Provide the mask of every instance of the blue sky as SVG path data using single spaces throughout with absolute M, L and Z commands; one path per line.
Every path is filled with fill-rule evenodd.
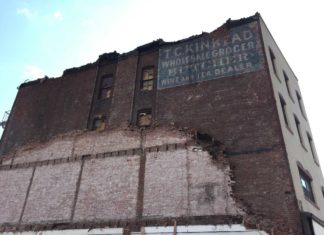
M 124 52 L 130 51 L 140 45 L 162 38 L 166 41 L 178 40 L 204 31 L 209 32 L 220 26 L 229 18 L 236 19 L 252 15 L 258 11 L 262 16 L 290 65 L 298 78 L 306 109 L 311 126 L 318 154 L 323 166 L 324 162 L 324 117 L 323 108 L 324 94 L 323 89 L 324 85 L 322 73 L 324 48 L 323 21 L 322 4 L 320 0 L 315 0 L 306 2 L 300 0 L 290 1 L 230 0 L 226 1 L 206 0 L 193 1 L 187 0 L 166 0 L 162 1 L 152 0 L 82 0 L 37 0 L 0 0 L 0 120 L 5 110 L 10 110 L 17 92 L 17 88 L 22 82 L 39 78 L 45 74 L 50 77 L 59 77 L 66 68 L 76 67 L 96 60 L 100 54 L 113 51 Z

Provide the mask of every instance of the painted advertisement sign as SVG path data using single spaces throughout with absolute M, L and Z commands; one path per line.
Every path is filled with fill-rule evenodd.
M 158 81 L 158 90 L 195 83 L 225 77 L 256 71 L 262 68 L 263 64 L 262 59 L 262 53 L 257 22 L 253 22 L 248 24 L 233 28 L 229 32 L 226 36 L 219 38 L 213 38 L 208 34 L 195 39 L 182 42 L 166 46 L 160 49 L 159 54 Z

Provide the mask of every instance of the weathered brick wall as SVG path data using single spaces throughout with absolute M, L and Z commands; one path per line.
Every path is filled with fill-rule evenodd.
M 169 144 L 181 143 L 185 143 L 191 140 L 192 137 L 191 134 L 183 131 L 181 132 L 174 128 L 158 128 L 158 132 L 156 129 L 150 130 L 145 130 L 145 134 L 143 136 L 143 147 L 149 147 L 162 145 Z
M 22 219 L 22 223 L 38 223 L 46 221 L 69 221 L 71 216 L 72 208 L 74 201 L 75 191 L 81 164 L 78 162 L 73 163 L 68 163 L 51 166 L 53 165 L 41 166 L 36 168 L 29 193 L 25 210 Z
M 81 183 L 75 211 L 74 221 L 91 221 L 96 220 L 129 219 L 136 217 L 137 194 L 138 186 L 139 162 L 139 156 L 134 155 L 132 156 L 125 156 L 113 157 L 102 159 L 95 159 L 85 162 L 83 169 Z
M 112 97 L 108 98 L 99 99 L 100 92 L 102 80 L 102 77 L 107 75 L 112 76 L 113 80 L 113 84 L 114 84 L 116 80 L 117 56 L 116 59 L 110 60 L 103 62 L 99 62 L 100 65 L 98 66 L 97 77 L 93 98 L 90 117 L 88 125 L 88 129 L 92 129 L 93 121 L 96 116 L 101 116 L 99 115 L 105 116 L 105 121 L 107 126 L 108 125 L 111 112 L 111 107 Z M 112 94 L 113 96 L 114 85 L 112 85 L 111 90 L 112 90 Z
M 150 153 L 147 156 L 145 174 L 144 208 L 143 215 L 145 216 L 160 217 L 178 217 L 188 215 L 188 188 L 186 164 L 186 150 L 176 150 L 178 151 Z
M 67 73 L 60 78 L 54 79 L 48 79 L 35 84 L 25 85 L 20 88 L 13 108 L 11 112 L 10 118 L 3 135 L 0 148 L 0 154 L 3 154 L 32 141 L 42 141 L 47 140 L 56 135 L 75 130 L 86 129 L 88 120 L 96 74 L 96 68 L 94 67 L 80 71 Z
M 231 193 L 229 172 L 229 168 L 220 161 L 212 160 L 212 157 L 205 151 L 195 151 L 194 146 L 190 146 L 185 149 L 163 152 L 156 152 L 147 154 L 145 176 L 144 209 L 144 216 L 161 217 L 174 217 L 198 215 L 225 215 L 232 214 L 236 215 L 241 213 L 240 209 L 236 206 L 230 195 Z
M 187 85 L 161 90 L 155 90 L 147 96 L 136 91 L 142 67 L 148 64 L 157 64 L 157 55 L 156 50 L 141 56 L 137 51 L 119 58 L 116 70 L 116 80 L 114 86 L 114 95 L 111 101 L 110 112 L 108 119 L 110 127 L 125 126 L 136 117 L 137 109 L 152 103 L 154 121 L 154 125 L 171 125 L 196 130 L 206 133 L 226 146 L 225 152 L 229 159 L 233 176 L 236 182 L 233 192 L 234 197 L 248 210 L 245 220 L 251 227 L 259 225 L 269 231 L 274 230 L 275 234 L 284 235 L 289 234 L 290 230 L 295 234 L 302 234 L 298 209 L 283 143 L 269 75 L 266 64 L 258 71 Z M 138 153 L 140 157 L 139 170 L 139 188 L 145 195 L 138 193 L 138 197 L 143 197 L 143 205 L 137 203 L 137 215 L 141 214 L 143 208 L 144 217 L 164 212 L 170 215 L 181 215 L 190 211 L 197 216 L 201 213 L 210 214 L 222 211 L 231 214 L 231 207 L 220 206 L 216 196 L 209 207 L 200 196 L 204 189 L 209 198 L 214 194 L 223 192 L 223 199 L 227 198 L 224 189 L 217 184 L 208 184 L 210 178 L 217 178 L 218 166 L 209 165 L 210 161 L 188 157 L 188 165 L 184 164 L 185 158 L 180 154 L 177 162 L 172 162 L 182 168 L 176 173 L 169 167 L 162 171 L 173 159 L 163 153 L 149 153 L 145 156 Z M 40 113 L 47 113 L 43 109 L 47 103 L 38 97 L 47 96 L 47 91 L 38 90 L 37 86 L 22 88 L 17 98 L 15 107 L 10 121 L 1 147 L 2 151 L 16 146 L 9 138 L 17 137 L 17 146 L 22 145 L 30 134 L 40 139 L 44 134 L 69 129 L 61 123 L 61 119 L 55 111 L 49 110 L 50 115 L 49 120 L 53 120 L 55 131 L 46 126 L 43 116 L 33 116 L 37 106 L 41 106 Z M 72 152 L 78 155 L 109 151 L 115 151 L 131 148 L 148 147 L 168 143 L 169 140 L 182 143 L 183 136 L 178 138 L 172 133 L 165 133 L 162 129 L 161 133 L 155 132 L 145 134 L 141 142 L 137 138 L 138 132 L 130 137 L 116 134 L 112 141 L 104 135 L 88 134 L 75 139 Z M 174 199 L 167 203 L 160 201 L 160 207 L 156 205 L 147 190 L 151 187 L 151 191 L 161 199 L 156 183 L 162 185 L 170 191 L 179 190 Z M 73 124 L 73 118 L 81 118 L 84 123 L 85 116 L 69 104 L 63 110 L 71 109 L 74 117 L 65 124 L 80 130 L 79 126 Z M 185 173 L 183 167 L 187 167 L 192 160 L 196 175 L 184 180 Z M 228 27 L 236 26 L 227 24 L 210 35 L 216 37 L 228 34 Z M 183 200 L 180 195 L 191 199 L 189 205 L 175 204 L 175 201 Z M 205 168 L 210 171 L 209 166 L 214 170 L 210 175 L 201 174 L 200 169 Z M 22 107 L 30 105 L 26 100 L 33 101 L 34 106 L 28 111 Z M 66 97 L 57 101 L 57 106 L 72 99 Z M 74 84 L 66 83 L 68 93 Z M 179 183 L 178 188 L 171 184 L 172 179 Z M 31 129 L 42 122 L 42 128 Z M 162 177 L 157 177 L 152 169 L 160 173 Z M 193 187 L 189 193 L 183 190 L 187 188 Z M 10 160 L 5 159 L 4 163 L 10 164 Z M 262 45 L 257 48 L 263 53 Z M 192 178 L 192 186 L 187 182 Z M 200 189 L 202 182 L 207 184 Z M 19 122 L 23 118 L 27 122 Z M 63 116 L 64 121 L 69 116 Z M 39 159 L 37 156 L 29 159 Z M 30 100 L 27 96 L 35 97 Z M 23 157 L 19 162 L 24 162 Z M 224 172 L 229 172 L 225 167 Z M 223 182 L 228 179 L 223 177 Z M 172 204 L 176 209 L 172 210 Z M 15 123 L 14 127 L 10 124 Z
M 109 124 L 114 127 L 114 126 L 118 126 L 122 124 L 129 123 L 131 118 L 131 114 L 133 106 L 133 100 L 135 83 L 134 82 L 136 76 L 138 57 L 137 55 L 131 55 L 126 58 L 119 61 L 117 66 L 116 73 L 116 80 L 114 84 L 114 95 L 112 99 L 111 108 L 111 114 L 109 118 Z
M 279 133 L 279 128 L 276 122 L 276 110 L 272 98 L 272 91 L 268 80 L 266 71 L 261 71 L 253 73 L 206 82 L 172 88 L 159 91 L 157 98 L 157 119 L 159 123 L 168 123 L 175 122 L 178 126 L 193 128 L 209 134 L 226 145 L 230 151 L 240 151 L 250 149 L 257 149 L 272 146 L 280 143 Z
M 59 138 L 52 140 L 52 141 L 41 144 L 34 147 L 21 148 L 15 153 L 13 162 L 14 164 L 21 163 L 30 162 L 41 161 L 60 158 L 66 158 L 72 155 L 73 147 L 73 139 L 69 137 L 65 138 Z
M 152 90 L 141 91 L 140 87 L 143 74 L 143 70 L 144 68 L 153 67 L 154 71 L 154 78 L 158 77 L 157 76 L 158 64 L 158 57 L 159 53 L 158 48 L 153 48 L 155 49 L 147 51 L 143 51 L 139 54 L 138 58 L 137 73 L 136 79 L 132 82 L 135 82 L 134 100 L 132 116 L 132 123 L 136 125 L 138 111 L 142 109 L 152 108 L 153 113 L 156 102 L 155 103 L 156 96 L 156 89 L 157 83 L 154 84 Z
M 131 149 L 140 147 L 140 133 L 137 131 L 131 131 L 111 130 L 113 131 L 104 132 L 100 133 L 94 132 L 87 133 L 87 135 L 82 135 L 76 139 L 74 147 L 74 154 L 78 155 L 93 154 L 99 153 L 110 152 L 121 150 Z
M 300 230 L 301 222 L 295 196 L 294 190 L 289 179 L 289 169 L 286 165 L 286 159 L 283 158 L 285 151 L 279 148 L 273 151 L 258 153 L 251 153 L 233 156 L 229 158 L 231 169 L 233 169 L 235 183 L 233 187 L 234 197 L 246 207 L 246 213 L 252 215 L 246 218 L 246 224 L 259 224 L 261 228 L 265 228 L 269 231 L 272 229 L 279 234 L 289 234 L 289 229 L 294 234 L 302 234 Z
M 78 223 L 92 223 L 100 221 L 106 223 L 113 221 L 156 220 L 160 224 L 167 217 L 220 216 L 241 216 L 242 212 L 231 197 L 230 174 L 225 160 L 212 160 L 212 156 L 205 151 L 196 151 L 198 146 L 192 145 L 194 141 L 190 134 L 178 131 L 173 127 L 152 129 L 147 131 L 133 130 L 124 131 L 114 130 L 100 133 L 96 132 L 88 133 L 87 132 L 50 141 L 41 147 L 36 145 L 22 153 L 11 165 L 0 165 L 0 187 L 7 190 L 0 194 L 0 229 L 7 228 L 12 230 L 32 225 L 39 226 L 63 224 L 69 229 Z M 52 155 L 56 152 L 62 151 L 62 146 L 70 146 L 70 148 L 63 151 L 72 154 L 63 159 L 61 154 Z M 51 159 L 46 161 L 42 159 Z
M 52 160 L 71 157 L 73 155 L 79 156 L 124 150 L 140 148 L 141 144 L 140 133 L 139 131 L 123 130 L 110 130 L 106 132 L 86 132 L 66 134 L 65 136 L 61 136 L 44 143 L 34 143 L 17 149 L 16 153 L 3 156 L 3 160 L 2 165 L 19 164 L 41 161 Z M 176 135 L 168 141 L 165 129 L 161 129 L 163 134 L 165 134 L 163 144 L 182 141 L 184 142 L 186 139 L 178 137 L 178 141 L 177 140 Z M 161 138 L 157 136 L 151 140 L 158 144 Z
M 9 223 L 18 223 L 20 219 L 26 196 L 27 191 L 32 174 L 33 170 L 31 167 L 27 169 L 20 169 L 8 171 L 0 171 L 0 186 L 1 190 L 0 197 L 0 224 Z

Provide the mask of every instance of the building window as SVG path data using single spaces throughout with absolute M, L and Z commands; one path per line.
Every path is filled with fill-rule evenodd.
M 283 73 L 285 81 L 286 88 L 288 93 L 291 98 L 292 98 L 291 92 L 290 89 L 290 81 L 288 77 L 284 71 L 283 72 Z
M 311 179 L 303 170 L 299 168 L 299 172 L 300 176 L 301 184 L 305 197 L 311 201 L 311 202 L 315 203 L 315 200 L 314 195 L 312 190 Z
M 113 79 L 112 75 L 106 75 L 101 78 L 99 94 L 98 99 L 103 99 L 110 98 L 112 94 L 112 91 Z
M 294 115 L 295 122 L 299 138 L 300 142 L 302 145 L 303 147 L 304 145 L 304 144 L 301 131 L 300 122 L 296 116 Z
M 285 123 L 287 127 L 289 127 L 288 116 L 287 118 L 286 107 L 286 103 L 285 101 L 279 93 L 280 102 L 282 111 L 284 118 Z
M 137 125 L 140 127 L 147 127 L 151 125 L 152 121 L 152 110 L 150 109 L 142 109 L 144 110 L 140 110 L 138 111 L 137 120 Z
M 317 165 L 318 163 L 318 161 L 316 151 L 314 145 L 313 140 L 309 133 L 307 131 L 307 137 L 309 144 L 310 148 L 313 158 L 314 161 Z
M 278 78 L 277 72 L 276 63 L 276 58 L 274 54 L 270 48 L 269 49 L 270 55 L 272 67 L 273 69 L 273 71 Z
M 306 118 L 306 116 L 303 103 L 301 96 L 298 92 L 297 90 L 296 93 L 296 94 L 300 110 L 303 116 Z
M 97 116 L 93 119 L 92 130 L 94 130 L 101 131 L 105 129 L 105 120 L 106 120 L 105 116 Z
M 142 91 L 148 91 L 153 90 L 154 78 L 154 68 L 152 67 L 148 68 L 143 69 L 142 74 L 141 84 L 140 87 Z

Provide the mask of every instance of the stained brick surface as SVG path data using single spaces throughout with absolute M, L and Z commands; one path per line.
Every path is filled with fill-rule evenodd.
M 228 214 L 240 214 L 242 213 L 236 205 L 230 195 L 229 176 L 228 167 L 223 165 L 221 162 L 216 162 L 212 160 L 210 155 L 206 151 L 200 152 L 192 151 L 192 146 L 186 150 L 180 150 L 165 152 L 149 153 L 147 156 L 145 180 L 144 209 L 144 216 L 185 216 L 183 215 L 197 216 L 219 214 L 223 215 Z
M 15 156 L 14 163 L 20 163 L 38 161 L 42 161 L 51 159 L 64 158 L 70 157 L 72 154 L 73 144 L 73 140 L 68 138 L 67 138 L 63 140 L 61 139 L 52 141 L 46 144 L 41 145 L 31 149 L 24 150 L 18 151 L 16 155 Z
M 113 96 L 108 106 L 102 109 L 107 112 L 109 128 L 119 127 L 122 132 L 132 120 L 135 124 L 138 108 L 152 108 L 154 126 L 172 126 L 206 133 L 224 145 L 234 180 L 233 195 L 237 203 L 242 204 L 246 210 L 245 222 L 251 226 L 260 225 L 268 231 L 274 230 L 276 235 L 301 234 L 300 215 L 295 194 L 293 189 L 285 150 L 267 64 L 263 64 L 258 71 L 220 78 L 213 80 L 161 90 L 155 90 L 145 93 L 139 90 L 139 80 L 144 67 L 150 65 L 157 66 L 158 47 L 153 50 L 137 50 L 119 57 L 115 67 L 107 72 L 114 70 L 115 79 Z M 75 217 L 75 221 L 126 218 L 133 218 L 136 214 L 136 200 L 137 190 L 144 190 L 144 217 L 157 216 L 161 219 L 170 216 L 195 215 L 220 213 L 235 214 L 237 209 L 229 195 L 227 184 L 228 168 L 212 162 L 208 156 L 190 153 L 184 150 L 166 152 L 148 153 L 146 159 L 144 188 L 138 189 L 138 179 L 139 157 L 131 158 L 125 157 L 94 160 L 85 163 Z M 0 146 L 0 155 L 16 149 L 30 141 L 45 141 L 58 134 L 86 128 L 89 124 L 88 120 L 96 77 L 96 67 L 65 75 L 61 78 L 31 85 L 20 89 Z M 96 132 L 79 136 L 75 144 L 74 153 L 80 155 L 134 148 L 140 145 L 138 134 L 122 134 L 114 131 L 110 134 Z M 44 169 L 41 175 L 36 169 L 38 188 L 31 191 L 31 198 L 39 199 L 40 203 L 27 204 L 28 221 L 36 220 L 41 214 L 45 218 L 67 218 L 68 211 L 63 210 L 56 214 L 49 209 L 49 216 L 44 212 L 39 212 L 37 208 L 46 208 L 52 198 L 48 195 L 41 197 L 42 190 L 48 191 L 55 190 L 55 183 L 51 187 L 47 181 L 53 180 Z M 148 132 L 143 141 L 144 146 L 162 145 L 168 143 L 182 143 L 187 138 L 174 133 L 161 130 L 161 132 Z M 228 23 L 211 33 L 209 37 L 227 36 L 228 28 L 247 22 L 243 21 Z M 38 159 L 42 154 L 30 153 L 33 159 Z M 50 172 L 55 171 L 56 166 L 45 168 Z M 66 177 L 63 186 L 71 179 Z M 17 192 L 8 190 L 12 195 Z M 263 49 L 258 45 L 258 51 Z
M 134 218 L 136 215 L 136 205 L 138 184 L 139 156 L 123 157 L 119 157 L 112 157 L 104 159 L 96 159 L 85 162 L 78 199 L 76 206 L 74 221 L 87 220 L 120 219 Z
M 118 62 L 116 73 L 116 79 L 114 89 L 114 95 L 112 99 L 111 108 L 110 125 L 114 126 L 118 126 L 124 123 L 130 122 L 131 116 L 131 111 L 133 103 L 133 98 L 135 85 L 134 81 L 136 77 L 137 66 L 138 56 L 133 55 L 125 59 Z
M 2 154 L 33 141 L 37 142 L 47 140 L 56 135 L 68 132 L 74 130 L 81 130 L 87 128 L 88 116 L 90 109 L 93 89 L 95 84 L 96 74 L 96 68 L 92 67 L 84 70 L 66 74 L 60 78 L 44 80 L 41 82 L 33 82 L 36 84 L 31 84 L 20 88 L 16 98 L 15 104 L 11 112 L 8 124 L 1 141 L 0 155 Z
M 80 169 L 80 162 L 76 163 L 69 163 L 57 165 L 52 165 L 37 167 L 35 173 L 33 181 L 23 217 L 23 222 L 28 223 L 35 222 L 54 221 L 52 220 L 61 221 L 65 221 L 70 219 L 74 196 L 76 189 L 76 184 Z
M 21 169 L 4 171 L 0 171 L 0 187 L 1 191 L 0 196 L 0 224 L 7 223 L 18 223 L 19 219 L 22 212 L 23 205 L 26 197 L 28 187 L 32 174 L 33 168 L 27 169 Z
M 178 150 L 171 153 L 167 152 L 149 153 L 147 157 L 145 173 L 144 202 L 144 216 L 182 216 L 187 214 L 188 204 L 188 184 L 187 179 L 186 154 L 186 150 Z
M 145 137 L 143 142 L 143 146 L 146 147 L 169 144 L 184 143 L 191 139 L 190 136 L 184 134 L 174 129 L 160 128 L 157 130 L 153 130 L 151 131 L 149 130 L 145 132 Z
M 238 214 L 242 213 L 239 208 L 235 205 L 234 201 L 230 194 L 231 187 L 229 185 L 230 181 L 229 172 L 229 166 L 215 160 L 205 151 L 193 151 L 193 147 L 189 147 L 188 153 L 189 195 L 190 215 L 202 215 L 225 214 Z
M 134 131 L 109 131 L 107 132 L 102 132 L 98 133 L 98 132 L 89 133 L 84 136 L 80 136 L 76 141 L 74 149 L 74 154 L 80 155 L 91 154 L 101 153 L 129 149 L 136 148 L 140 148 L 140 136 L 138 132 Z

